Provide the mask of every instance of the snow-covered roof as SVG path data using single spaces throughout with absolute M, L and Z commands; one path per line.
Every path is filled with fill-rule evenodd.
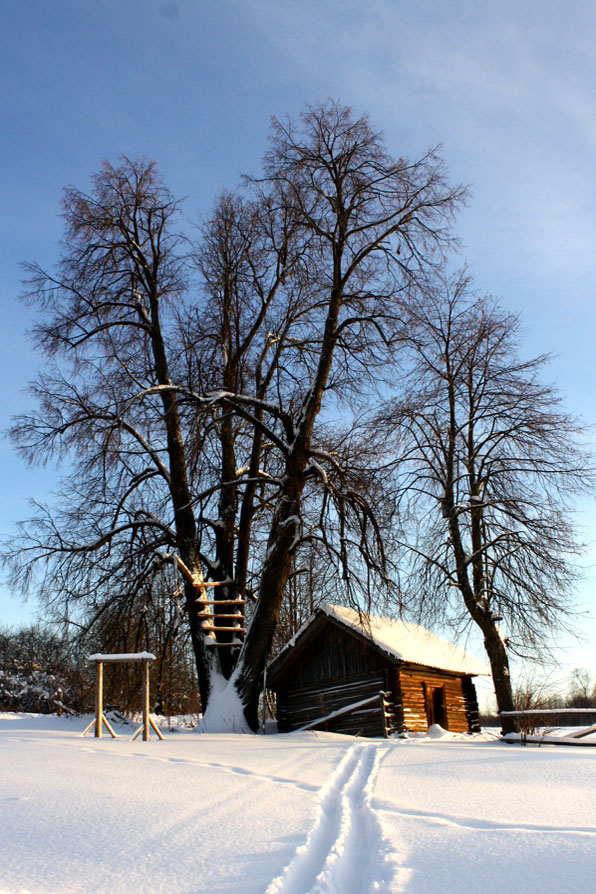
M 404 621 L 377 617 L 372 615 L 366 616 L 369 623 L 369 629 L 362 623 L 360 614 L 352 609 L 323 603 L 317 611 L 317 615 L 323 613 L 371 640 L 376 647 L 397 659 L 406 662 L 447 671 L 472 675 L 490 675 L 490 670 L 486 663 L 476 658 L 448 641 L 418 625 Z M 279 654 L 278 659 L 299 640 L 303 631 L 312 623 L 316 615 L 311 617 Z

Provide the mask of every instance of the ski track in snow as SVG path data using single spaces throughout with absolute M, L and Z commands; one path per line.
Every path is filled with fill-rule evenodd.
M 144 761 L 186 765 L 201 768 L 209 768 L 216 769 L 228 774 L 244 776 L 278 784 L 305 791 L 314 792 L 318 791 L 318 786 L 293 778 L 263 773 L 240 767 L 217 762 L 178 757 L 164 756 L 146 752 L 117 752 L 109 749 L 102 753 L 97 747 L 89 746 L 82 746 L 79 750 L 101 757 L 125 759 L 143 759 Z M 72 743 L 54 742 L 45 743 L 46 748 L 72 749 Z M 34 740 L 30 738 L 20 737 L 14 737 L 12 741 L 20 741 L 27 744 L 33 744 Z M 118 736 L 124 740 L 130 737 Z M 109 743 L 111 739 L 104 739 Z M 0 894 L 5 893 L 0 890 Z
M 377 808 L 385 813 L 397 815 L 409 819 L 420 820 L 426 823 L 430 822 L 439 825 L 451 826 L 477 832 L 496 832 L 549 833 L 557 836 L 564 835 L 574 835 L 596 837 L 596 827 L 590 826 L 560 826 L 541 824 L 500 822 L 496 820 L 486 820 L 477 818 L 461 817 L 444 813 L 400 808 L 389 802 L 376 799 L 375 803 Z
M 378 768 L 380 751 L 376 745 L 364 745 L 357 743 L 351 747 L 327 782 L 320 791 L 318 817 L 303 846 L 298 848 L 294 857 L 282 874 L 272 881 L 265 894 L 374 894 L 389 892 L 392 872 L 391 865 L 386 859 L 389 848 L 383 837 L 379 823 L 371 804 L 372 792 Z

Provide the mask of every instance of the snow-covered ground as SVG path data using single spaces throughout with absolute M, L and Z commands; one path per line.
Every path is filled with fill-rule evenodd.
M 400 741 L 366 740 L 313 732 L 282 736 L 200 735 L 190 730 L 165 733 L 166 741 L 130 742 L 131 728 L 120 727 L 118 740 L 79 737 L 89 718 L 68 719 L 35 715 L 0 714 L 0 892 L 10 894 L 167 892 L 171 894 L 307 894 L 380 894 L 500 894 L 504 891 L 592 892 L 596 862 L 596 748 L 530 747 L 509 746 L 491 737 L 430 737 Z

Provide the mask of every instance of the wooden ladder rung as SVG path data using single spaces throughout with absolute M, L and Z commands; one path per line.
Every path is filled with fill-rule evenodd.
M 244 634 L 244 627 L 226 627 L 211 625 L 205 625 L 203 624 L 200 629 L 204 632 L 229 632 L 240 633 Z
M 206 600 L 199 597 L 195 601 L 196 603 L 204 605 L 245 605 L 247 601 L 242 599 L 228 600 Z
M 208 612 L 200 612 L 197 617 L 204 619 L 229 619 L 244 620 L 244 616 L 240 614 L 224 614 Z

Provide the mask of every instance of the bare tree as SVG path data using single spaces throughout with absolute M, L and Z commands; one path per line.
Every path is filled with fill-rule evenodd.
M 269 390 L 273 386 L 280 395 L 279 367 L 289 336 L 301 311 L 301 293 L 293 284 L 301 253 L 301 240 L 297 238 L 293 210 L 275 203 L 260 189 L 251 197 L 225 193 L 218 199 L 212 215 L 204 226 L 194 260 L 200 273 L 205 299 L 194 311 L 183 330 L 192 373 L 185 397 L 193 402 L 202 422 L 192 445 L 193 454 L 202 462 L 201 480 L 218 482 L 215 504 L 210 493 L 197 504 L 199 526 L 211 532 L 212 547 L 205 556 L 207 575 L 222 585 L 216 596 L 222 604 L 231 599 L 255 599 L 256 582 L 249 581 L 253 549 L 255 516 L 268 515 L 270 489 L 275 488 L 275 475 L 270 473 L 272 443 L 265 440 L 262 423 Z M 220 625 L 218 605 L 214 607 L 214 623 L 223 629 L 216 634 L 220 642 L 231 646 L 218 652 L 222 673 L 228 679 L 235 663 L 237 649 L 233 645 L 234 635 L 226 631 L 225 606 Z M 205 438 L 205 429 L 211 429 L 214 449 L 209 450 L 209 438 Z M 291 402 L 291 391 L 284 389 L 283 403 Z M 229 400 L 233 394 L 239 397 L 233 405 Z
M 57 609 L 85 605 L 86 624 L 96 623 L 115 606 L 134 606 L 153 578 L 175 560 L 184 580 L 186 615 L 195 656 L 202 703 L 211 724 L 229 728 L 238 722 L 232 706 L 226 718 L 211 696 L 226 680 L 250 726 L 256 728 L 259 689 L 293 564 L 314 543 L 339 570 L 346 590 L 369 592 L 372 578 L 386 575 L 382 535 L 371 499 L 374 483 L 348 434 L 321 422 L 342 404 L 357 412 L 383 380 L 403 332 L 402 299 L 450 244 L 449 219 L 464 193 L 448 186 L 440 160 L 431 152 L 413 164 L 390 156 L 366 118 L 354 119 L 349 110 L 331 103 L 309 109 L 297 122 L 275 123 L 262 179 L 248 182 L 246 197 L 223 195 L 204 228 L 199 246 L 191 246 L 179 228 L 177 204 L 160 181 L 153 163 L 124 159 L 119 167 L 104 164 L 89 195 L 67 189 L 64 210 L 66 229 L 62 258 L 55 275 L 31 265 L 28 296 L 40 309 L 37 343 L 51 364 L 35 386 L 40 411 L 16 423 L 12 434 L 23 454 L 32 461 L 63 453 L 74 462 L 58 505 L 49 512 L 40 507 L 11 552 L 16 582 L 22 583 L 40 563 L 46 563 L 45 596 Z M 250 628 L 241 647 L 225 628 L 226 601 L 256 597 Z M 196 606 L 205 581 L 214 582 L 213 631 L 206 637 Z
M 589 670 L 585 668 L 580 667 L 574 669 L 571 675 L 567 696 L 565 702 L 565 706 L 580 708 L 587 708 L 593 706 L 596 701 L 596 684 Z
M 254 726 L 261 673 L 272 642 L 295 553 L 303 535 L 302 510 L 305 488 L 314 481 L 328 494 L 330 477 L 342 477 L 342 465 L 337 456 L 317 443 L 317 423 L 325 402 L 336 400 L 338 392 L 356 401 L 392 359 L 402 325 L 398 299 L 449 243 L 448 220 L 464 191 L 448 187 L 440 160 L 432 152 L 414 164 L 390 157 L 366 117 L 355 121 L 348 109 L 331 104 L 310 108 L 297 122 L 274 122 L 271 146 L 265 158 L 264 185 L 281 206 L 292 208 L 304 246 L 295 284 L 302 295 L 300 319 L 279 369 L 297 385 L 290 405 L 284 400 L 262 404 L 265 436 L 275 444 L 282 465 L 261 573 L 254 617 L 236 666 L 233 683 L 249 719 Z M 381 547 L 370 504 L 353 490 L 336 490 L 336 504 L 344 518 L 350 513 L 360 527 L 368 525 L 373 539 Z M 375 570 L 367 561 L 371 554 L 367 546 L 361 554 L 370 572 Z M 280 434 L 272 430 L 269 420 L 281 423 Z
M 501 310 L 494 300 L 472 296 L 465 274 L 426 293 L 426 300 L 411 308 L 408 341 L 411 362 L 406 399 L 397 399 L 376 423 L 387 426 L 388 449 L 394 451 L 402 518 L 410 521 L 407 543 L 420 605 L 435 616 L 469 618 L 480 628 L 491 666 L 499 711 L 514 709 L 507 651 L 536 653 L 548 632 L 571 616 L 570 592 L 577 575 L 574 559 L 579 549 L 570 520 L 569 498 L 593 485 L 591 462 L 580 446 L 581 425 L 561 408 L 557 392 L 541 378 L 548 358 L 520 359 L 517 348 L 518 318 Z M 499 626 L 504 620 L 509 632 L 505 637 Z
M 160 179 L 152 162 L 123 159 L 118 168 L 104 163 L 89 195 L 68 188 L 64 200 L 65 235 L 62 258 L 54 274 L 30 264 L 27 298 L 39 307 L 39 321 L 33 337 L 50 362 L 33 389 L 40 405 L 37 414 L 19 420 L 11 432 L 22 453 L 31 461 L 44 461 L 50 455 L 66 455 L 72 463 L 58 504 L 50 511 L 39 507 L 13 552 L 16 579 L 26 583 L 34 568 L 46 564 L 41 596 L 73 621 L 79 604 L 84 610 L 83 622 L 91 626 L 116 607 L 122 616 L 143 601 L 142 594 L 163 565 L 175 558 L 184 578 L 186 610 L 203 703 L 208 699 L 211 667 L 196 611 L 197 584 L 203 580 L 200 531 L 195 514 L 197 491 L 188 447 L 197 413 L 180 401 L 173 384 L 188 375 L 181 336 L 189 275 L 188 244 L 178 227 L 178 206 Z

